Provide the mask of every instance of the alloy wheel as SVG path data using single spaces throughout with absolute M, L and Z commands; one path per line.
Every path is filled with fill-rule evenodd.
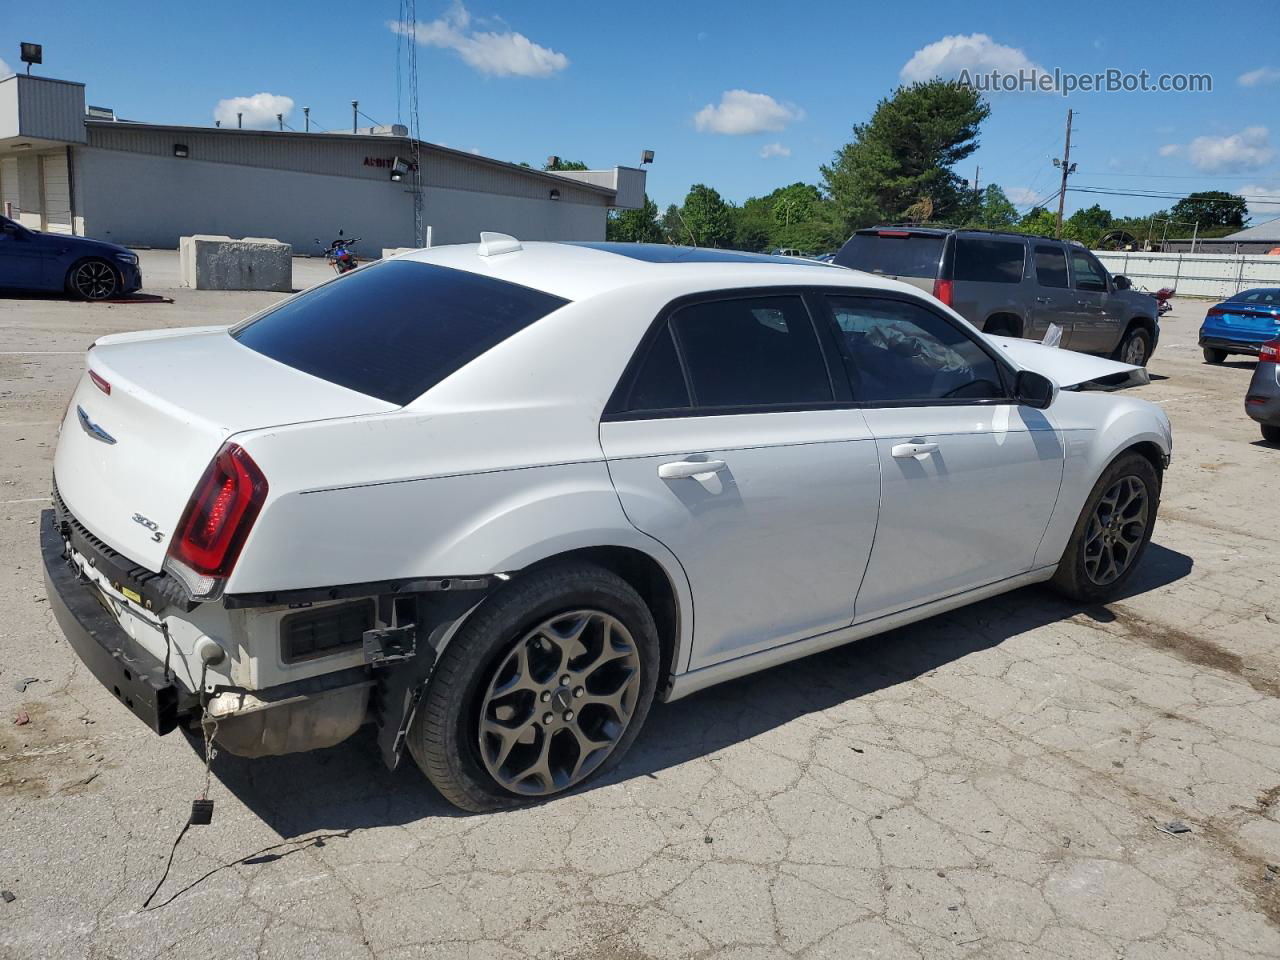
M 638 702 L 641 677 L 640 659 L 634 638 L 620 620 L 600 610 L 585 609 L 558 614 L 526 633 L 502 660 L 492 675 L 479 704 L 479 754 L 488 772 L 503 788 L 520 795 L 539 796 L 559 792 L 586 778 L 610 756 L 628 727 Z
M 98 300 L 107 299 L 115 293 L 117 282 L 113 269 L 105 262 L 92 260 L 78 265 L 72 277 L 72 287 L 79 295 L 88 300 Z
M 1142 336 L 1134 335 L 1126 343 L 1122 360 L 1124 362 L 1132 365 L 1141 366 L 1145 360 L 1146 352 L 1146 345 L 1145 340 Z
M 1141 547 L 1147 530 L 1149 514 L 1149 500 L 1146 486 L 1139 477 L 1129 475 L 1119 479 L 1106 490 L 1089 520 L 1084 542 L 1084 567 L 1088 578 L 1100 587 L 1113 583 L 1131 566 Z

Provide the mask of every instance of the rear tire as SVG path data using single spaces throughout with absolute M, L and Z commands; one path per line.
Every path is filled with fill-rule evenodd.
M 1220 349 L 1207 347 L 1202 350 L 1204 361 L 1209 364 L 1220 364 L 1224 362 L 1228 355 L 1226 351 Z
M 1138 366 L 1145 367 L 1150 359 L 1152 338 L 1150 333 L 1145 327 L 1134 325 L 1125 334 L 1113 355 L 1113 359 Z
M 66 285 L 69 292 L 85 301 L 97 301 L 109 299 L 117 295 L 120 288 L 120 279 L 114 267 L 103 259 L 87 259 L 74 265 L 67 275 Z
M 1261 424 L 1261 433 L 1264 440 L 1272 444 L 1280 445 L 1280 425 Z
M 553 566 L 520 577 L 486 600 L 445 648 L 410 728 L 407 744 L 417 764 L 447 800 L 465 810 L 480 813 L 550 799 L 600 776 L 620 762 L 644 723 L 657 686 L 660 659 L 658 634 L 651 612 L 632 586 L 612 572 L 580 561 Z
M 1104 470 L 1087 499 L 1052 581 L 1054 587 L 1069 598 L 1086 603 L 1106 602 L 1119 594 L 1137 567 L 1150 541 L 1158 510 L 1161 483 L 1159 474 L 1147 458 L 1134 451 L 1121 455 Z

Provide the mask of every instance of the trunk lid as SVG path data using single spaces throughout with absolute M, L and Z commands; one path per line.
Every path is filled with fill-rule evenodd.
M 396 406 L 294 370 L 237 343 L 222 327 L 159 331 L 102 338 L 89 352 L 86 372 L 76 387 L 61 426 L 54 464 L 54 481 L 66 507 L 92 533 L 115 550 L 148 569 L 159 573 L 177 523 L 201 475 L 226 438 L 245 430 L 310 421 L 376 414 L 396 410 Z M 109 392 L 94 381 L 89 371 L 111 386 Z

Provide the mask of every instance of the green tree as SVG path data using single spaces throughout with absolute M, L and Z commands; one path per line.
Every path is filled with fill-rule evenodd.
M 1218 228 L 1241 229 L 1248 214 L 1246 201 L 1241 197 L 1222 191 L 1198 191 L 1177 202 L 1170 212 L 1174 220 L 1198 224 L 1201 232 Z
M 684 223 L 680 206 L 671 203 L 666 209 L 661 217 L 660 224 L 666 243 L 680 245 L 688 245 L 691 241 L 690 235 Z
M 1095 203 L 1092 207 L 1079 209 L 1064 221 L 1063 236 L 1068 239 L 1076 240 L 1090 247 L 1094 247 L 1105 233 L 1111 229 L 1114 219 L 1110 211 Z
M 1042 207 L 1033 207 L 1019 220 L 1016 228 L 1019 232 L 1044 236 L 1054 236 L 1056 229 L 1056 214 Z
M 611 211 L 606 223 L 606 239 L 610 241 L 646 243 L 662 242 L 664 238 L 663 230 L 658 221 L 658 207 L 646 194 L 641 208 L 635 209 Z
M 989 184 L 983 194 L 976 218 L 979 226 L 990 229 L 1007 229 L 1014 226 L 1019 220 L 1017 210 L 1002 189 L 997 184 Z
M 693 244 L 700 247 L 720 247 L 729 245 L 733 237 L 733 226 L 730 209 L 717 191 L 703 184 L 694 184 L 686 196 L 680 212 Z
M 869 122 L 853 126 L 853 140 L 838 150 L 830 166 L 822 166 L 825 188 L 847 230 L 900 219 L 908 208 L 924 199 L 931 201 L 935 220 L 967 215 L 968 193 L 951 168 L 977 150 L 979 128 L 991 110 L 974 88 L 937 79 L 898 88 L 878 104 Z
M 557 158 L 555 163 L 546 163 L 543 167 L 543 171 L 584 171 L 590 169 L 586 163 L 579 161 L 568 161 Z

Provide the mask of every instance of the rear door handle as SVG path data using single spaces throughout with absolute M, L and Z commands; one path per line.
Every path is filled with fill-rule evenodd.
M 708 460 L 704 461 L 677 461 L 658 465 L 658 476 L 662 479 L 670 479 L 693 478 L 711 475 L 725 469 L 726 463 L 722 460 Z
M 1048 304 L 1052 302 L 1052 297 L 1046 296 L 1037 296 L 1035 299 L 1036 302 L 1042 304 Z
M 891 450 L 892 456 L 898 459 L 914 459 L 921 460 L 936 451 L 939 445 L 935 442 L 912 442 L 894 445 Z

